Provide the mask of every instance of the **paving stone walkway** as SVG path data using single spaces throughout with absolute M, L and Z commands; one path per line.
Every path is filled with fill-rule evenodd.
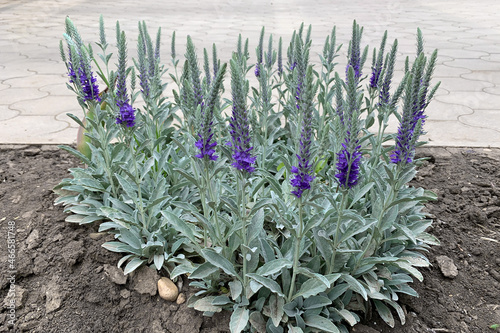
M 114 22 L 119 19 L 122 29 L 128 33 L 130 55 L 134 57 L 138 20 L 146 20 L 152 33 L 161 25 L 163 34 L 162 58 L 168 65 L 171 32 L 176 30 L 178 54 L 183 54 L 186 36 L 190 34 L 199 51 L 216 43 L 222 60 L 227 61 L 236 43 L 238 34 L 250 39 L 251 61 L 255 60 L 255 50 L 261 27 L 266 26 L 266 38 L 272 33 L 276 42 L 281 36 L 287 46 L 292 33 L 302 22 L 313 25 L 311 59 L 317 64 L 324 40 L 335 24 L 337 28 L 337 41 L 344 44 L 339 61 L 339 72 L 345 65 L 345 58 L 353 19 L 365 27 L 362 44 L 377 48 L 384 30 L 388 30 L 390 44 L 398 38 L 400 55 L 397 75 L 401 78 L 404 57 L 414 55 L 416 28 L 421 27 L 426 41 L 426 52 L 439 48 L 438 64 L 434 78 L 443 83 L 428 109 L 425 138 L 434 146 L 500 147 L 500 2 L 496 0 L 456 1 L 447 0 L 385 1 L 319 0 L 315 1 L 281 0 L 268 1 L 228 0 L 197 1 L 105 0 L 98 2 L 78 0 L 0 0 L 0 144 L 26 143 L 74 143 L 77 130 L 75 125 L 66 115 L 67 111 L 81 116 L 77 100 L 65 86 L 67 79 L 65 66 L 60 59 L 58 44 L 64 30 L 64 20 L 67 14 L 73 19 L 86 42 L 98 41 L 98 21 L 100 13 L 104 15 L 109 39 L 114 38 Z M 368 74 L 371 61 L 371 53 L 364 70 Z

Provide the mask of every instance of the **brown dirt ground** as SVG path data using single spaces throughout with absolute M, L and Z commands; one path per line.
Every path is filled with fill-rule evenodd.
M 122 333 L 143 332 L 209 333 L 228 332 L 228 313 L 212 318 L 203 317 L 185 304 L 179 305 L 162 300 L 159 296 L 141 294 L 132 288 L 133 276 L 123 286 L 112 282 L 104 267 L 115 266 L 121 255 L 106 250 L 100 246 L 110 237 L 90 237 L 96 230 L 97 226 L 81 226 L 63 222 L 66 216 L 61 207 L 52 205 L 56 197 L 51 190 L 61 179 L 68 176 L 67 169 L 79 165 L 76 160 L 54 146 L 0 146 L 0 264 L 2 275 L 0 282 L 0 302 L 12 299 L 8 294 L 13 286 L 17 292 L 16 328 L 9 327 L 10 310 L 6 302 L 0 309 L 0 332 L 118 332 Z M 425 282 L 412 284 L 420 295 L 419 299 L 402 299 L 408 318 L 406 325 L 391 329 L 375 316 L 367 316 L 363 325 L 357 325 L 352 332 L 420 333 L 425 332 L 481 333 L 492 331 L 489 326 L 500 323 L 500 149 L 443 148 L 425 148 L 418 151 L 418 157 L 426 156 L 430 159 L 420 169 L 414 184 L 433 190 L 438 194 L 439 200 L 426 206 L 435 219 L 431 232 L 440 239 L 442 246 L 434 247 L 428 255 L 434 266 L 423 271 Z M 11 227 L 15 223 L 15 283 L 11 285 L 8 255 L 9 221 Z M 449 256 L 458 268 L 458 276 L 454 278 L 443 277 L 435 258 L 441 255 Z M 185 282 L 182 291 L 189 296 L 193 291 L 188 289 Z

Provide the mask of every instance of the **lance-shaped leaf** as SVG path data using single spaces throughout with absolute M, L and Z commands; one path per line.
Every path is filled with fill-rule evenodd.
M 249 319 L 250 322 L 253 328 L 259 333 L 266 333 L 266 323 L 264 318 L 260 312 L 256 311 L 255 311 L 250 314 Z
M 348 283 L 350 289 L 356 292 L 362 296 L 365 300 L 368 300 L 368 298 L 366 290 L 362 284 L 360 282 L 350 275 L 346 274 L 342 274 L 341 279 Z
M 230 323 L 230 327 L 231 333 L 239 333 L 243 331 L 247 325 L 248 324 L 249 316 L 249 310 L 245 308 L 239 307 L 238 308 L 234 310 L 232 316 L 231 314 Z
M 248 273 L 247 276 L 254 280 L 256 282 L 267 288 L 272 292 L 277 294 L 280 296 L 284 297 L 284 295 L 280 286 L 277 282 L 269 278 L 263 277 L 259 275 L 252 273 Z
M 214 305 L 212 303 L 216 296 L 208 296 L 203 298 L 202 298 L 195 301 L 192 305 L 193 308 L 199 311 L 204 312 L 218 312 L 222 311 L 222 308 Z
M 227 274 L 239 278 L 237 279 L 241 279 L 239 275 L 237 273 L 232 263 L 221 255 L 211 249 L 202 249 L 201 252 L 202 256 L 209 262 L 213 265 L 221 269 Z
M 234 280 L 228 283 L 230 290 L 232 299 L 235 300 L 241 295 L 243 288 L 243 287 L 241 282 L 237 280 Z
M 189 277 L 191 279 L 203 279 L 214 273 L 218 271 L 219 268 L 213 265 L 209 262 L 205 262 L 194 270 Z
M 126 266 L 124 270 L 124 275 L 126 275 L 130 273 L 142 265 L 147 260 L 143 260 L 136 257 L 137 258 L 133 258 Z
M 329 289 L 329 285 L 325 285 L 323 281 L 316 278 L 310 278 L 310 279 L 303 283 L 300 289 L 296 294 L 292 296 L 291 300 L 295 299 L 300 296 L 304 298 L 306 298 L 317 295 L 322 292 L 324 292 L 328 287 Z
M 251 223 L 248 228 L 248 244 L 254 240 L 260 234 L 263 229 L 264 219 L 264 210 L 265 209 L 261 208 L 253 215 Z
M 182 235 L 187 237 L 192 243 L 194 245 L 199 248 L 198 243 L 193 231 L 186 222 L 182 220 L 169 211 L 162 211 L 162 215 L 167 219 L 168 223 Z
M 321 307 L 329 305 L 333 302 L 329 298 L 322 296 L 313 296 L 304 300 L 303 307 L 303 309 L 307 310 L 314 309 L 323 308 Z
M 310 316 L 306 316 L 304 320 L 306 325 L 310 327 L 318 329 L 322 332 L 335 333 L 340 333 L 339 329 L 335 326 L 331 320 L 321 316 L 317 315 L 308 315 Z
M 276 259 L 268 262 L 266 263 L 258 269 L 256 273 L 259 275 L 264 276 L 272 275 L 277 273 L 281 271 L 281 269 L 286 268 L 291 268 L 293 263 L 289 260 L 284 258 L 279 258 L 281 259 Z
M 269 301 L 269 307 L 272 323 L 273 321 L 274 326 L 278 327 L 284 314 L 284 304 L 285 302 L 283 297 L 274 294 L 270 296 Z
M 393 316 L 390 310 L 382 301 L 374 300 L 375 307 L 380 316 L 390 327 L 394 327 L 395 325 L 395 321 Z

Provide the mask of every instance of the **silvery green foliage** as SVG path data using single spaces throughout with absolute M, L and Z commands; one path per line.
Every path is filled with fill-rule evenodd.
M 361 75 L 368 48 L 361 54 L 362 29 L 354 22 L 347 70 L 335 71 L 339 48 L 333 28 L 320 55 L 321 68 L 311 66 L 311 27 L 295 31 L 283 62 L 280 38 L 277 51 L 273 47 L 273 36 L 261 31 L 256 61 L 250 61 L 248 41 L 239 36 L 230 64 L 220 63 L 215 45 L 210 56 L 206 49 L 200 62 L 193 41 L 188 36 L 185 60 L 178 58 L 173 33 L 170 53 L 173 67 L 170 77 L 176 86 L 173 105 L 163 95 L 162 75 L 167 71 L 160 61 L 160 32 L 154 45 L 144 22 L 139 24 L 138 55 L 132 62 L 136 65 L 125 70 L 122 56 L 120 73 L 127 73 L 131 92 L 138 81 L 141 91 L 132 93 L 131 102 L 136 110 L 136 124 L 131 128 L 116 124 L 116 73 L 108 67 L 111 57 L 101 19 L 99 63 L 74 29 L 68 42 L 72 51 L 78 44 L 82 59 L 91 59 L 107 89 L 101 96 L 102 103 L 80 102 L 86 114 L 85 123 L 72 116 L 84 128 L 91 155 L 87 156 L 70 147 L 63 147 L 81 159 L 86 167 L 70 169 L 72 178 L 65 179 L 54 189 L 69 215 L 66 221 L 80 223 L 98 223 L 100 231 L 114 235 L 115 239 L 102 245 L 108 250 L 125 253 L 118 265 L 126 264 L 126 274 L 144 264 L 166 270 L 173 280 L 186 273 L 198 292 L 188 301 L 190 306 L 209 315 L 225 310 L 231 310 L 230 332 L 347 332 L 364 314 L 374 308 L 389 325 L 395 325 L 395 313 L 404 324 L 404 313 L 398 301 L 401 294 L 418 295 L 409 285 L 414 279 L 423 280 L 418 268 L 430 265 L 424 253 L 439 241 L 425 231 L 432 223 L 423 210 L 423 203 L 436 197 L 433 193 L 407 185 L 415 175 L 417 162 L 392 164 L 390 157 L 395 148 L 386 144 L 394 135 L 385 133 L 390 117 L 404 118 L 398 112 L 399 100 L 419 100 L 427 106 L 437 88 L 429 89 L 436 53 L 426 59 L 421 32 L 417 33 L 417 56 L 413 63 L 407 58 L 406 75 L 398 85 L 392 82 L 396 61 L 397 41 L 387 47 L 387 32 L 383 37 L 379 50 L 373 52 L 372 79 Z M 300 149 L 309 160 L 312 180 L 299 196 L 293 195 L 292 177 L 297 177 L 297 156 Z M 237 133 L 244 133 L 245 145 L 256 158 L 254 168 L 234 168 L 234 144 L 238 142 Z M 353 179 L 351 187 L 339 184 L 339 158 L 348 167 L 346 179 Z M 360 159 L 349 159 L 345 145 L 349 140 L 362 155 Z M 214 152 L 200 154 L 201 141 L 218 143 L 206 146 Z M 252 88 L 247 78 L 256 74 L 258 85 Z M 78 94 L 82 88 L 76 81 L 72 87 Z M 135 106 L 139 93 L 145 105 Z M 67 61 L 66 53 L 61 45 L 62 57 Z M 421 134 L 422 120 L 415 131 Z M 123 35 L 117 24 L 117 36 Z M 223 90 L 231 97 L 222 98 Z M 210 134 L 210 140 L 200 140 Z

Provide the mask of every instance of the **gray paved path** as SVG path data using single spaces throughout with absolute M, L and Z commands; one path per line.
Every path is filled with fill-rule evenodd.
M 70 16 L 87 42 L 98 41 L 98 21 L 100 13 L 104 15 L 109 39 L 114 36 L 114 22 L 119 20 L 129 39 L 129 46 L 134 49 L 138 20 L 146 20 L 152 33 L 161 25 L 163 33 L 162 59 L 169 59 L 171 31 L 176 30 L 178 54 L 183 54 L 185 37 L 191 35 L 199 51 L 215 42 L 222 60 L 228 60 L 239 33 L 250 39 L 251 57 L 255 60 L 255 50 L 261 26 L 266 26 L 266 36 L 272 32 L 275 42 L 281 36 L 287 46 L 292 32 L 303 22 L 313 25 L 312 59 L 316 62 L 324 40 L 333 26 L 337 25 L 337 41 L 345 44 L 338 66 L 345 66 L 345 54 L 353 19 L 365 28 L 363 45 L 377 46 L 384 30 L 388 30 L 390 43 L 397 37 L 401 55 L 413 56 L 415 48 L 415 34 L 418 26 L 422 29 L 426 42 L 426 52 L 438 47 L 440 55 L 434 81 L 442 81 L 441 88 L 428 109 L 427 138 L 432 146 L 448 146 L 500 147 L 500 2 L 496 0 L 456 1 L 423 0 L 411 1 L 335 0 L 301 1 L 294 0 L 254 1 L 243 0 L 225 1 L 220 0 L 198 1 L 102 0 L 98 2 L 78 0 L 0 0 L 0 143 L 74 143 L 77 130 L 75 125 L 66 115 L 67 111 L 81 116 L 76 98 L 66 89 L 65 67 L 59 56 L 58 44 L 64 30 L 64 17 Z M 400 56 L 398 66 L 400 75 L 404 57 Z M 369 72 L 370 57 L 364 71 Z

